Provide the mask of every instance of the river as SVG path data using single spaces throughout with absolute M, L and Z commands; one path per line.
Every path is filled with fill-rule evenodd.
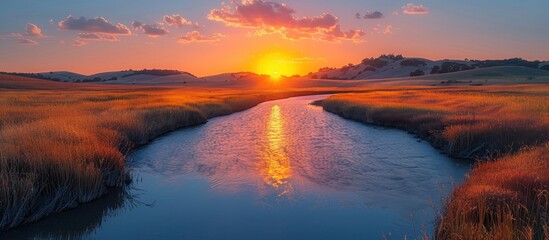
M 427 143 L 399 130 L 370 126 L 343 119 L 308 103 L 328 96 L 324 95 L 292 98 L 263 103 L 249 110 L 210 120 L 207 124 L 171 133 L 129 155 L 129 163 L 135 176 L 129 199 L 116 192 L 96 201 L 14 230 L 8 233 L 8 237 L 45 239 L 66 238 L 103 239 L 352 239 L 413 239 L 425 232 L 432 234 L 435 213 L 453 185 L 462 181 L 469 166 L 457 162 L 440 153 Z

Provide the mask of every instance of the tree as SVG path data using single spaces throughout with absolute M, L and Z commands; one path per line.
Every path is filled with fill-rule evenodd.
M 430 74 L 435 74 L 439 73 L 440 70 L 440 66 L 436 65 L 434 65 L 431 70 Z
M 422 66 L 426 66 L 426 63 L 423 61 L 416 59 L 404 59 L 406 60 L 402 60 L 400 63 L 401 66 L 415 66 L 417 67 Z
M 410 76 L 413 77 L 417 76 L 421 76 L 425 75 L 424 71 L 420 69 L 418 69 L 410 73 Z

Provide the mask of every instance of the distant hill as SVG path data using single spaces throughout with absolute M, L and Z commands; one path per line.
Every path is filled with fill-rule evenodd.
M 533 61 L 529 61 L 518 58 L 499 60 L 440 60 L 434 61 L 421 58 L 407 58 L 400 55 L 382 55 L 377 58 L 367 58 L 358 64 L 351 64 L 338 68 L 322 68 L 315 72 L 309 73 L 307 77 L 315 79 L 349 80 L 370 79 L 374 79 L 397 78 L 421 76 L 458 72 L 475 69 L 496 67 L 511 66 L 522 67 L 541 70 L 549 70 L 549 62 Z
M 145 69 L 141 70 L 129 70 L 110 72 L 99 73 L 91 75 L 84 75 L 76 73 L 64 71 L 57 71 L 37 73 L 5 73 L 7 74 L 28 77 L 43 79 L 62 82 L 97 82 L 114 81 L 121 80 L 130 81 L 135 78 L 139 78 L 140 76 L 157 77 L 180 75 L 187 75 L 196 78 L 193 74 L 187 72 L 175 70 L 153 69 Z

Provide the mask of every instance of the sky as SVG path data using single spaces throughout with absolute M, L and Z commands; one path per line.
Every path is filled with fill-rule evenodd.
M 235 0 L 231 1 L 205 0 L 200 1 L 182 0 L 103 0 L 85 1 L 63 0 L 3 0 L 0 10 L 0 71 L 20 72 L 70 71 L 84 74 L 131 69 L 176 69 L 203 76 L 229 72 L 249 71 L 258 73 L 291 75 L 308 73 L 323 67 L 339 67 L 351 63 L 359 63 L 362 59 L 391 53 L 431 59 L 497 59 L 519 57 L 531 60 L 549 60 L 549 1 L 545 0 L 463 0 L 459 1 L 429 0 L 404 1 L 394 0 L 273 0 Z

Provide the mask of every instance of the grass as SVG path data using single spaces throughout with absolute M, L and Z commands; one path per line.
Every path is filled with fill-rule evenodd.
M 126 185 L 130 180 L 124 156 L 130 151 L 168 132 L 181 128 L 204 123 L 210 118 L 228 114 L 252 107 L 264 101 L 294 96 L 311 94 L 317 92 L 297 91 L 239 90 L 205 89 L 197 88 L 179 89 L 107 86 L 56 83 L 5 75 L 0 75 L 0 126 L 0 230 L 6 230 L 22 224 L 35 221 L 46 216 L 93 200 L 105 194 L 109 188 Z
M 428 140 L 435 146 L 454 157 L 471 159 L 501 156 L 511 152 L 515 152 L 525 146 L 544 144 L 549 138 L 549 94 L 541 94 L 537 92 L 529 92 L 525 90 L 517 92 L 493 91 L 496 87 L 491 90 L 476 91 L 475 88 L 451 88 L 447 89 L 376 91 L 364 93 L 335 95 L 321 102 L 325 110 L 335 113 L 347 118 L 363 122 L 404 129 Z M 549 87 L 542 86 L 549 91 Z
M 436 235 L 438 239 L 549 239 L 549 175 L 549 145 L 529 149 L 525 149 L 516 154 L 511 155 L 492 161 L 479 163 L 472 171 L 465 183 L 454 190 L 438 223 Z
M 421 90 L 378 91 L 366 93 L 335 95 L 319 103 L 326 110 L 353 120 L 403 129 L 418 135 L 450 155 L 456 157 L 474 160 L 486 160 L 479 163 L 469 174 L 464 183 L 453 191 L 439 219 L 435 237 L 439 239 L 548 239 L 549 233 L 549 87 L 545 85 L 532 85 L 530 86 L 503 86 L 456 88 Z
M 174 89 L 128 86 L 108 86 L 89 84 L 66 84 L 4 75 L 0 76 L 0 230 L 9 229 L 98 198 L 114 187 L 123 186 L 131 181 L 124 157 L 128 152 L 163 134 L 180 128 L 203 123 L 208 119 L 253 107 L 260 102 L 293 96 L 341 91 L 356 91 L 360 89 L 310 88 L 284 91 L 252 89 L 219 89 L 190 87 Z M 489 160 L 478 164 L 463 184 L 454 190 L 440 216 L 435 237 L 442 239 L 535 239 L 548 238 L 549 144 L 549 85 L 514 85 L 508 86 L 434 88 L 388 87 L 384 90 L 362 89 L 363 93 L 335 95 L 320 103 L 327 110 L 357 121 L 400 128 L 416 134 L 454 157 Z

